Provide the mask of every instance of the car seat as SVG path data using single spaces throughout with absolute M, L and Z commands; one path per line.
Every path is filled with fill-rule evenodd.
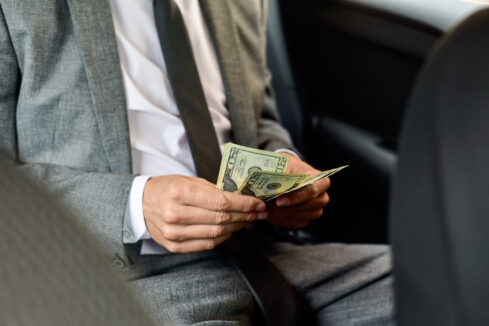
M 394 183 L 391 201 L 391 240 L 393 244 L 397 317 L 400 325 L 489 325 L 489 234 L 489 10 L 483 10 L 474 14 L 451 31 L 441 40 L 427 62 L 411 95 L 401 137 L 399 163 Z

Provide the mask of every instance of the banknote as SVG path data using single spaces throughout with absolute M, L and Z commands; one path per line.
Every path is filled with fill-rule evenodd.
M 238 145 L 231 143 L 227 143 L 225 147 L 222 160 L 217 184 L 217 188 L 225 191 L 236 192 L 247 178 L 250 172 L 254 169 L 270 172 L 281 173 L 285 173 L 289 162 L 289 157 L 283 154 L 260 150 Z
M 276 194 L 276 195 L 269 198 L 266 200 L 271 200 L 280 196 L 284 194 L 292 192 L 300 189 L 316 182 L 324 178 L 331 176 L 349 166 L 347 165 L 339 167 L 325 171 L 324 171 L 315 176 L 309 178 L 304 181 L 300 184 L 283 192 Z
M 253 196 L 265 200 L 269 199 L 285 192 L 298 186 L 311 177 L 306 174 L 289 174 L 266 171 L 256 169 L 252 169 L 248 177 L 238 190 L 240 194 Z

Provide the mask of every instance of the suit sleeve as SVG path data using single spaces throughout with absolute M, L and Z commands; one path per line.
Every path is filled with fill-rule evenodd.
M 71 211 L 78 221 L 95 234 L 100 246 L 116 266 L 121 267 L 128 266 L 137 259 L 138 248 L 134 245 L 124 245 L 122 239 L 123 219 L 127 200 L 134 176 L 118 174 L 89 172 L 72 169 L 62 166 L 39 164 L 27 164 L 18 157 L 16 121 L 16 106 L 22 78 L 15 51 L 10 38 L 3 11 L 0 6 L 0 154 L 19 170 L 31 177 L 67 208 Z
M 289 133 L 282 125 L 280 121 L 280 117 L 277 108 L 272 86 L 271 87 L 270 77 L 268 77 L 262 106 L 261 115 L 258 121 L 258 143 L 260 148 L 273 151 L 282 148 L 288 149 L 300 154 L 294 146 Z
M 268 1 L 264 0 L 262 2 L 261 25 L 264 68 L 264 86 L 265 84 L 263 103 L 261 113 L 258 122 L 258 144 L 259 148 L 273 151 L 281 148 L 285 148 L 291 150 L 300 155 L 300 154 L 293 144 L 289 132 L 282 126 L 276 104 L 273 88 L 271 84 L 271 74 L 266 65 L 266 32 L 268 9 Z

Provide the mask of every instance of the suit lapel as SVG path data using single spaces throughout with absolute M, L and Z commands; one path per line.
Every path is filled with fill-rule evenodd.
M 249 95 L 238 47 L 236 27 L 233 21 L 232 13 L 226 0 L 214 1 L 216 0 L 201 0 L 200 3 L 219 61 L 221 71 L 226 91 L 227 102 L 232 124 L 234 140 L 239 143 L 248 146 L 257 147 L 256 125 L 256 121 Z
M 110 7 L 106 0 L 67 0 L 70 10 L 76 36 L 78 39 L 90 89 L 95 108 L 98 123 L 103 145 L 112 171 L 124 173 L 131 172 L 131 163 L 129 133 L 126 106 L 116 40 L 112 19 Z

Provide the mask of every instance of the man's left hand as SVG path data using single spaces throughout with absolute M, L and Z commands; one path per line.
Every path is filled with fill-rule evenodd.
M 329 203 L 329 197 L 326 192 L 330 186 L 330 178 L 325 178 L 310 185 L 298 190 L 281 196 L 269 203 L 267 208 L 269 215 L 268 220 L 274 224 L 282 227 L 291 228 L 301 228 L 306 226 L 311 220 L 319 218 L 323 212 L 323 208 Z M 282 153 L 290 157 L 287 173 L 316 175 L 321 172 L 293 155 L 286 153 Z

